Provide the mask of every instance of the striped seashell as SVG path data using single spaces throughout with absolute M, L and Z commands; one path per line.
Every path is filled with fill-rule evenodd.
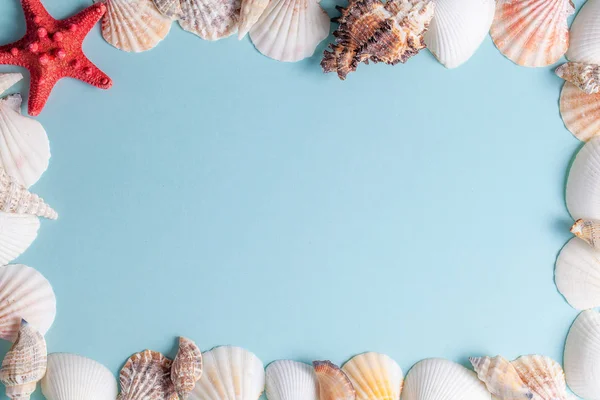
M 121 392 L 116 400 L 177 400 L 178 396 L 170 377 L 170 371 L 172 362 L 161 353 L 149 350 L 132 355 L 127 361 L 121 370 L 119 379 L 121 388 Z
M 202 375 L 202 354 L 200 350 L 194 342 L 184 337 L 180 337 L 179 342 L 179 347 L 178 352 L 173 362 L 171 369 L 171 379 L 175 387 L 175 389 L 181 400 L 187 399 L 189 395 Z
M 15 179 L 8 175 L 4 168 L 0 168 L 0 211 L 19 214 L 28 214 L 51 219 L 58 219 L 58 214 L 44 202 L 42 198 L 30 192 Z

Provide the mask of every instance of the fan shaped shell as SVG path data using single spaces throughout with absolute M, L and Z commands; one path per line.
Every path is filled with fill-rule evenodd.
M 178 397 L 170 377 L 171 361 L 159 352 L 148 350 L 132 355 L 127 361 L 121 370 L 119 379 L 121 388 L 121 392 L 116 400 L 178 400 Z
M 600 399 L 600 314 L 592 310 L 588 310 L 580 313 L 571 327 L 567 336 L 564 353 L 564 369 L 568 386 L 574 393 L 583 398 L 591 400 L 595 400 Z
M 566 203 L 569 211 L 574 220 L 582 218 L 589 219 L 600 220 L 600 137 L 595 137 L 588 141 L 577 154 L 569 172 L 566 188 Z
M 240 20 L 240 24 L 238 34 L 238 39 L 242 39 L 250 30 L 252 26 L 256 23 L 266 8 L 269 3 L 269 0 L 242 0 L 241 3 Z
M 555 276 L 555 281 L 558 289 L 572 307 L 581 310 L 592 308 L 600 306 L 600 252 L 596 250 L 583 241 L 577 238 L 572 238 L 562 249 L 556 261 Z
M 268 365 L 266 369 L 266 395 L 268 400 L 319 400 L 317 379 L 312 367 L 307 364 L 290 360 L 279 360 Z
M 17 258 L 20 255 L 31 245 L 37 236 L 40 225 L 39 219 L 35 216 L 23 214 L 16 214 L 0 212 L 0 265 L 5 265 Z
M 367 352 L 353 357 L 342 366 L 342 370 L 349 378 L 356 392 L 356 398 L 359 400 L 398 400 L 402 389 L 403 379 L 403 374 L 401 369 L 397 363 L 390 357 L 384 354 L 372 352 Z
M 329 361 L 314 361 L 313 365 L 318 382 L 319 390 L 319 400 L 356 400 L 356 392 L 351 381 L 343 371 L 337 366 Z
M 184 30 L 195 34 L 203 39 L 212 41 L 221 39 L 229 36 L 233 34 L 237 31 L 239 25 L 240 9 L 241 5 L 239 0 L 181 0 L 182 16 L 179 23 Z
M 154 4 L 161 14 L 168 18 L 177 19 L 182 17 L 181 0 L 153 0 Z
M 564 400 L 571 399 L 566 389 L 565 375 L 561 366 L 555 361 L 549 357 L 538 355 L 526 355 L 513 360 L 511 363 L 517 371 L 523 381 L 536 397 L 539 400 Z
M 11 87 L 23 79 L 23 75 L 20 73 L 0 73 L 0 95 L 2 94 Z
M 569 81 L 565 83 L 561 92 L 560 103 L 560 113 L 566 128 L 578 139 L 582 141 L 587 141 L 591 138 L 596 136 L 600 131 L 600 93 L 591 94 L 587 94 Z
M 566 56 L 571 61 L 593 64 L 600 64 L 600 0 L 587 0 L 584 4 L 577 15 L 571 26 L 570 33 L 570 44 Z
M 47 400 L 114 400 L 117 396 L 118 391 L 117 382 L 111 371 L 101 364 L 91 359 L 74 354 L 62 353 L 53 353 L 48 356 L 48 364 L 46 374 L 41 382 L 42 391 Z

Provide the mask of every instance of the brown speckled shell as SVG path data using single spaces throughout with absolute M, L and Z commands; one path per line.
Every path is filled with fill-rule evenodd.
M 337 366 L 329 361 L 314 361 L 313 365 L 319 384 L 319 400 L 356 400 L 356 392 L 350 380 L 344 372 Z
M 184 337 L 180 337 L 179 342 L 179 349 L 171 368 L 171 379 L 181 400 L 187 399 L 189 394 L 194 389 L 196 382 L 202 377 L 202 354 L 200 350 L 194 342 Z
M 180 0 L 153 0 L 154 4 L 161 14 L 169 18 L 173 19 L 177 19 L 182 17 L 182 10 Z
M 130 357 L 121 370 L 120 375 L 120 380 L 121 392 L 116 400 L 177 400 L 178 398 L 173 384 L 170 377 L 171 361 L 160 353 L 149 350 L 145 350 Z
M 594 94 L 600 92 L 600 67 L 599 65 L 570 62 L 558 67 L 555 71 L 558 76 L 575 85 L 580 89 L 587 94 Z

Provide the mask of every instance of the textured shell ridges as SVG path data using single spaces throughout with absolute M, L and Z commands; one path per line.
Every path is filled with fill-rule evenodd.
M 591 400 L 600 399 L 600 314 L 596 311 L 592 310 L 588 310 L 580 313 L 571 327 L 567 336 L 564 352 L 564 368 L 567 382 L 569 387 L 574 393 L 580 397 Z
M 187 399 L 189 395 L 202 375 L 202 353 L 195 343 L 187 338 L 181 337 L 179 341 L 179 347 L 178 352 L 173 362 L 171 369 L 171 379 L 181 400 Z
M 368 400 L 372 399 L 383 400 L 398 400 L 402 389 L 403 381 L 403 372 L 397 363 L 390 357 L 384 354 L 373 352 L 367 352 L 355 356 L 348 361 L 342 366 L 342 370 L 350 380 L 355 391 L 357 400 Z
M 356 391 L 354 388 L 352 383 L 345 373 L 336 365 L 329 361 L 314 361 L 313 365 L 319 385 L 319 400 L 356 400 Z
M 184 30 L 191 32 L 206 40 L 218 40 L 229 36 L 235 33 L 239 27 L 240 0 L 181 0 L 182 17 L 178 22 Z
M 30 192 L 15 179 L 8 175 L 4 169 L 0 167 L 0 211 L 21 214 L 28 214 L 51 219 L 58 219 L 58 214 L 51 208 L 38 196 Z
M 121 392 L 117 399 L 120 400 L 177 400 L 178 398 L 173 384 L 170 377 L 171 361 L 159 352 L 149 350 L 145 350 L 130 357 L 121 370 L 119 379 L 121 388 Z

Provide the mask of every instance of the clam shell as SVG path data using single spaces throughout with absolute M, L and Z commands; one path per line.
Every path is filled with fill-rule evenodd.
M 53 353 L 48 355 L 48 361 L 47 372 L 41 382 L 42 392 L 47 400 L 114 400 L 117 396 L 118 391 L 117 382 L 111 371 L 101 364 L 91 359 L 74 354 L 62 353 Z
M 460 365 L 444 359 L 427 359 L 416 363 L 408 373 L 406 378 L 402 395 L 402 400 L 490 400 L 491 397 L 484 384 L 478 379 L 476 374 Z
M 582 310 L 600 306 L 600 252 L 587 244 L 583 241 L 577 238 L 573 238 L 564 246 L 559 255 L 556 262 L 555 275 L 555 280 L 558 290 L 565 298 L 570 305 L 576 309 Z
M 132 355 L 127 361 L 121 370 L 119 379 L 121 388 L 121 392 L 116 400 L 179 400 L 173 384 L 170 378 L 171 361 L 159 352 L 148 350 Z
M 15 214 L 0 212 L 0 265 L 5 265 L 17 258 L 20 255 L 32 244 L 36 237 L 40 224 L 39 219 L 35 216 L 23 214 Z
M 179 347 L 178 352 L 173 362 L 171 369 L 171 379 L 180 398 L 181 399 L 186 399 L 195 386 L 197 381 L 202 377 L 202 353 L 195 343 L 189 339 L 180 336 L 179 343 Z
M 9 212 L 19 214 L 28 214 L 55 220 L 59 215 L 51 208 L 38 196 L 30 192 L 14 178 L 8 175 L 4 168 L 0 167 L 0 210 L 4 212 Z
M 254 354 L 240 347 L 226 346 L 221 346 L 203 353 L 204 370 L 202 379 L 197 383 L 189 398 L 193 400 L 257 400 L 264 390 L 265 382 L 265 372 L 261 360 Z
M 250 37 L 257 50 L 267 57 L 280 61 L 289 62 L 295 62 L 313 55 L 317 45 L 329 35 L 330 19 L 317 0 L 270 0 L 266 8 L 257 21 L 250 30 Z
M 403 374 L 401 369 L 397 363 L 390 357 L 384 354 L 372 352 L 367 352 L 353 357 L 342 366 L 342 370 L 349 378 L 356 392 L 356 398 L 359 400 L 398 400 L 402 389 L 403 379 Z
M 169 32 L 172 20 L 162 15 L 151 0 L 106 0 L 107 10 L 102 22 L 102 34 L 104 38 L 108 43 L 121 50 L 129 52 L 141 52 L 149 50 L 153 48 L 162 40 L 166 37 Z
M 600 132 L 600 93 L 592 94 L 587 94 L 570 82 L 565 82 L 561 92 L 560 103 L 560 113 L 566 128 L 578 139 L 582 141 L 586 141 L 595 136 Z
M 318 382 L 320 400 L 356 400 L 356 392 L 351 382 L 345 373 L 338 367 L 329 361 L 314 361 L 313 365 Z
M 0 73 L 0 95 L 2 94 L 11 87 L 23 79 L 23 75 L 20 73 Z
M 569 62 L 562 65 L 555 70 L 555 73 L 560 77 L 573 84 L 587 94 L 594 94 L 600 92 L 600 66 L 594 64 L 590 64 L 571 62 Z
M 567 383 L 569 387 L 574 393 L 583 398 L 590 400 L 595 400 L 600 399 L 600 315 L 596 311 L 588 310 L 580 313 L 571 327 L 567 336 L 564 353 L 564 367 Z
M 600 1 L 596 0 L 587 0 L 579 11 L 571 26 L 570 33 L 570 44 L 566 56 L 571 61 L 592 64 L 600 64 Z
M 571 398 L 566 389 L 565 375 L 560 365 L 550 357 L 538 355 L 526 355 L 518 358 L 511 363 L 517 371 L 520 377 L 536 396 L 536 399 L 547 400 L 565 400 Z
M 560 59 L 569 46 L 569 33 L 567 18 L 574 13 L 574 6 L 571 0 L 497 0 L 496 10 L 490 33 L 495 44 L 502 54 L 518 65 L 529 67 L 541 67 L 551 65 Z
M 490 357 L 471 357 L 469 359 L 478 377 L 486 386 L 489 392 L 501 400 L 531 400 L 533 396 L 533 392 L 525 383 L 514 366 L 507 360 L 500 356 Z
M 241 0 L 240 24 L 238 34 L 238 39 L 240 40 L 249 32 L 251 28 L 258 20 L 266 8 L 269 3 L 269 0 Z
M 479 47 L 489 32 L 494 17 L 495 5 L 495 0 L 435 0 L 435 9 L 434 16 L 424 37 L 427 47 L 446 68 L 455 68 L 461 65 L 469 59 Z
M 573 225 L 570 230 L 573 234 L 584 241 L 597 250 L 600 250 L 600 221 L 589 220 L 579 219 Z
M 600 138 L 592 138 L 587 142 L 577 154 L 569 172 L 566 188 L 566 203 L 569 211 L 574 220 L 582 218 L 600 220 Z
M 290 360 L 279 360 L 268 365 L 266 369 L 266 396 L 268 400 L 319 400 L 318 387 L 318 382 L 315 373 L 310 365 L 303 363 Z
M 182 16 L 179 23 L 183 29 L 197 35 L 203 39 L 212 41 L 221 39 L 229 36 L 233 34 L 237 31 L 239 25 L 240 9 L 240 0 L 181 0 Z
M 153 0 L 154 4 L 160 13 L 166 17 L 172 19 L 178 19 L 183 16 L 182 11 L 181 4 L 181 0 Z

